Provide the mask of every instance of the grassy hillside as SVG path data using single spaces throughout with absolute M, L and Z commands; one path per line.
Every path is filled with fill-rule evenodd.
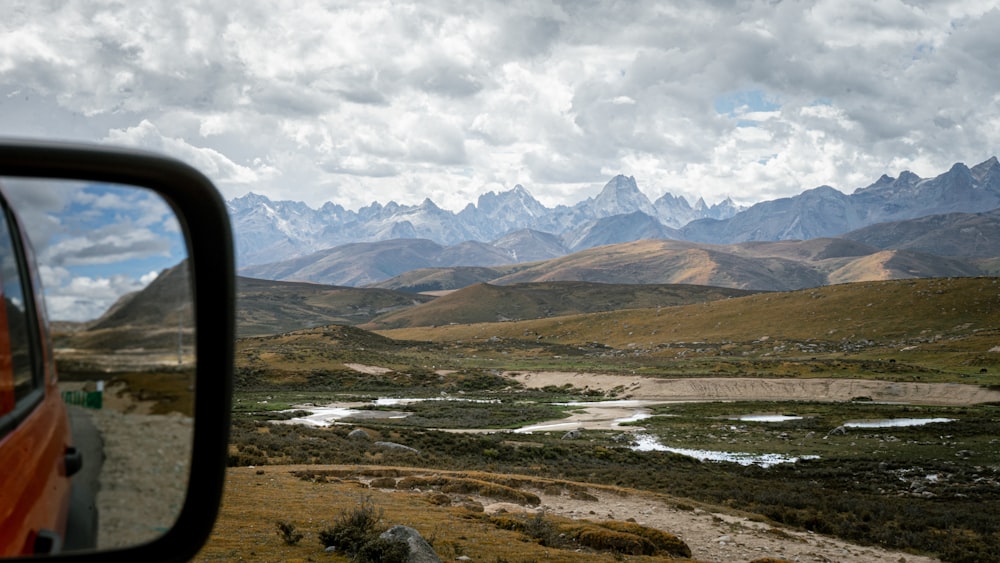
M 426 292 L 458 289 L 479 283 L 488 282 L 518 268 L 516 266 L 491 268 L 479 267 L 423 268 L 405 273 L 387 280 L 365 286 L 371 288 L 380 288 L 408 292 Z
M 984 274 L 978 263 L 960 258 L 947 258 L 905 250 L 883 250 L 854 241 L 835 238 L 801 241 L 751 242 L 727 245 L 715 245 L 673 240 L 653 239 L 596 247 L 553 259 L 505 266 L 472 268 L 432 268 L 408 272 L 371 286 L 413 291 L 456 289 L 474 283 L 489 283 L 493 285 L 559 281 L 581 281 L 612 284 L 691 284 L 766 291 L 785 291 L 838 283 L 890 279 L 971 276 Z
M 516 284 L 505 286 L 475 284 L 417 307 L 380 316 L 362 327 L 371 330 L 452 324 L 520 320 L 625 309 L 673 306 L 749 295 L 749 291 L 706 286 L 659 284 L 610 284 L 586 282 L 565 281 Z
M 867 282 L 782 293 L 760 294 L 690 305 L 604 312 L 522 321 L 415 327 L 371 332 L 344 326 L 321 327 L 276 336 L 240 339 L 237 343 L 238 382 L 249 387 L 354 387 L 406 389 L 409 384 L 427 392 L 505 383 L 493 380 L 497 368 L 587 371 L 682 376 L 713 376 L 878 378 L 905 381 L 958 381 L 991 384 L 1000 367 L 1000 352 L 995 352 L 1000 334 L 1000 281 L 991 277 Z M 349 364 L 378 366 L 386 371 L 373 374 L 361 373 Z M 440 377 L 439 370 L 458 371 L 458 376 Z
M 396 309 L 409 307 L 432 300 L 432 297 L 380 289 L 364 289 L 333 286 L 301 282 L 285 282 L 239 277 L 237 281 L 237 331 L 239 337 L 275 334 L 305 328 L 334 324 L 352 325 L 365 323 L 380 314 Z
M 790 341 L 809 343 L 818 348 L 833 349 L 871 340 L 887 345 L 897 342 L 903 345 L 940 343 L 950 338 L 1000 329 L 1000 279 L 984 278 L 964 278 L 896 280 L 835 285 L 791 292 L 761 294 L 684 306 L 610 312 L 517 322 L 400 329 L 379 332 L 389 337 L 441 342 L 496 338 L 576 345 L 595 342 L 621 349 L 669 347 L 678 343 L 710 342 L 720 346 L 737 343 L 768 342 L 771 348 Z

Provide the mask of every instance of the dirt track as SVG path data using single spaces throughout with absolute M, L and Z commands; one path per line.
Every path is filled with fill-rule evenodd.
M 949 383 L 920 383 L 854 379 L 818 378 L 814 379 L 748 378 L 681 378 L 671 379 L 624 375 L 610 375 L 574 372 L 506 372 L 505 376 L 512 377 L 530 389 L 569 384 L 576 388 L 596 390 L 607 393 L 621 387 L 615 398 L 642 400 L 673 401 L 736 400 L 790 400 L 845 401 L 863 397 L 873 401 L 933 405 L 962 405 L 1000 401 L 1000 391 L 993 391 L 980 386 Z

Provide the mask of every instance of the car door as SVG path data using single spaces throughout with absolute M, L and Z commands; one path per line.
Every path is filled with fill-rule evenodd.
M 15 217 L 4 199 L 0 198 L 0 367 L 0 541 L 1 555 L 16 555 L 58 552 L 63 545 L 71 490 L 70 475 L 77 465 L 70 442 L 70 431 L 65 406 L 56 386 L 55 372 L 44 328 L 44 314 L 35 298 L 35 280 L 30 265 L 30 255 Z

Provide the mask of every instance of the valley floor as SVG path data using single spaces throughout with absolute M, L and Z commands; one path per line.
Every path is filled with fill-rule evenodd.
M 430 504 L 428 493 L 375 488 L 365 489 L 371 481 L 363 467 L 304 466 L 231 467 L 227 473 L 227 488 L 218 525 L 196 561 L 242 560 L 304 560 L 321 554 L 316 538 L 317 530 L 331 522 L 338 509 L 345 508 L 365 493 L 384 511 L 387 524 L 403 523 L 417 528 L 425 537 L 434 537 L 434 548 L 446 562 L 464 553 L 475 561 L 571 561 L 583 558 L 582 554 L 549 549 L 511 537 L 501 549 L 478 537 L 479 522 L 460 516 L 465 509 Z M 930 563 L 938 559 L 853 544 L 828 536 L 774 526 L 721 507 L 696 506 L 669 496 L 632 490 L 583 484 L 591 498 L 575 499 L 566 494 L 553 495 L 541 490 L 529 490 L 543 501 L 539 507 L 524 507 L 479 496 L 471 497 L 487 511 L 538 511 L 574 519 L 634 521 L 679 536 L 692 550 L 692 560 L 710 562 L 746 562 L 765 557 L 804 562 L 879 563 L 883 562 Z M 324 483 L 302 481 L 294 472 L 335 470 L 357 471 L 358 476 Z M 296 546 L 283 545 L 274 525 L 277 520 L 290 520 L 306 537 Z M 401 475 L 448 474 L 439 470 L 399 468 Z M 592 561 L 621 560 L 610 554 L 594 554 L 584 559 Z M 492 535 L 512 533 L 493 529 Z M 385 472 L 386 467 L 368 469 Z

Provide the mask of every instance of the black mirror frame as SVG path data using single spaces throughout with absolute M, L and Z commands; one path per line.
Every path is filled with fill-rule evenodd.
M 141 151 L 92 145 L 1 139 L 0 144 L 0 176 L 66 179 L 125 184 L 148 188 L 160 195 L 174 210 L 185 235 L 193 279 L 197 361 L 196 372 L 195 416 L 190 473 L 185 500 L 174 526 L 160 537 L 148 543 L 123 549 L 63 554 L 54 558 L 70 561 L 130 562 L 137 561 L 186 561 L 195 555 L 208 538 L 219 510 L 225 476 L 231 405 L 235 327 L 234 314 L 235 274 L 232 233 L 224 201 L 210 181 L 195 169 L 177 160 Z M 21 558 L 28 561 L 38 558 Z

